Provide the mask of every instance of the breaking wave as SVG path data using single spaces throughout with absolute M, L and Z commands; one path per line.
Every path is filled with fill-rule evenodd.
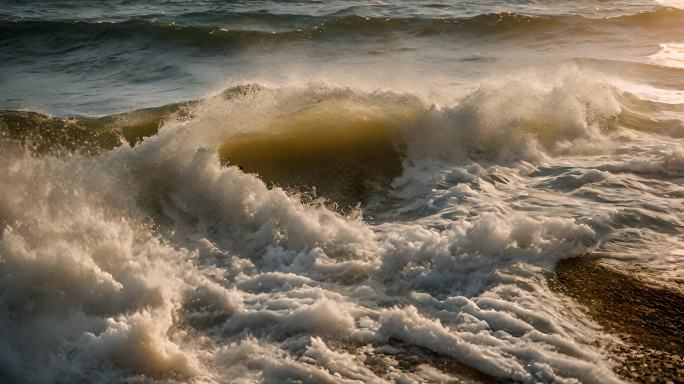
M 352 381 L 379 382 L 403 376 L 417 379 L 442 375 L 429 365 L 445 356 L 487 378 L 526 382 L 549 381 L 615 382 L 619 381 L 598 356 L 596 325 L 571 319 L 545 283 L 544 273 L 560 260 L 581 255 L 600 246 L 612 230 L 641 211 L 610 214 L 584 219 L 540 211 L 515 209 L 521 202 L 499 196 L 519 189 L 527 176 L 545 172 L 542 165 L 551 158 L 612 152 L 612 143 L 645 133 L 620 125 L 625 109 L 667 108 L 660 104 L 639 99 L 570 66 L 553 71 L 521 74 L 491 80 L 453 106 L 437 106 L 411 95 L 377 91 L 370 92 L 319 85 L 279 88 L 248 84 L 202 100 L 108 117 L 63 119 L 22 112 L 2 112 L 3 147 L 0 156 L 0 257 L 0 339 L 3 343 L 1 377 L 12 382 L 44 382 L 127 377 L 149 380 L 244 380 L 326 382 Z M 668 177 L 682 175 L 680 151 L 651 163 L 608 164 L 600 171 L 554 177 L 536 187 L 542 190 L 585 191 L 621 172 L 665 172 Z M 315 187 L 323 197 L 345 204 L 363 201 L 365 206 L 341 213 L 320 201 L 303 199 L 301 186 Z M 652 222 L 654 228 L 668 224 L 667 217 Z

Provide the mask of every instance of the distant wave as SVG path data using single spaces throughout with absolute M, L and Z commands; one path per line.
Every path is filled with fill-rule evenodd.
M 503 34 L 530 33 L 539 30 L 569 30 L 573 33 L 598 33 L 609 27 L 647 27 L 651 29 L 680 29 L 684 14 L 684 10 L 670 7 L 658 7 L 653 10 L 634 14 L 607 18 L 590 18 L 578 15 L 560 15 L 536 16 L 506 12 L 479 15 L 471 18 L 448 18 L 444 19 L 422 18 L 374 18 L 351 15 L 332 17 L 303 17 L 294 15 L 252 14 L 245 16 L 258 21 L 263 21 L 266 26 L 278 20 L 281 26 L 274 29 L 250 29 L 221 27 L 221 19 L 214 20 L 217 26 L 210 26 L 193 24 L 185 25 L 182 18 L 176 23 L 165 23 L 147 20 L 131 20 L 120 22 L 84 22 L 72 20 L 58 21 L 36 20 L 0 21 L 0 34 L 6 38 L 23 38 L 48 34 L 59 36 L 63 35 L 81 39 L 85 37 L 87 42 L 122 39 L 149 39 L 172 42 L 177 44 L 228 45 L 232 44 L 323 39 L 350 35 L 384 35 L 399 32 L 417 36 L 460 33 L 482 36 L 493 33 Z M 231 18 L 227 18 L 224 23 L 229 26 Z

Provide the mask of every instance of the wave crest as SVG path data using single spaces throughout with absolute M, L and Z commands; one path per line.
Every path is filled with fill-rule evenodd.
M 670 7 L 657 7 L 652 10 L 621 16 L 602 18 L 594 18 L 576 15 L 530 15 L 508 12 L 483 14 L 467 18 L 378 18 L 350 15 L 332 17 L 326 16 L 313 18 L 300 26 L 271 30 L 250 29 L 199 25 L 186 25 L 143 20 L 130 20 L 118 22 L 93 22 L 38 20 L 0 21 L 0 35 L 10 36 L 33 37 L 58 34 L 64 37 L 88 42 L 125 39 L 150 39 L 176 45 L 186 45 L 205 49 L 229 48 L 262 43 L 333 38 L 350 35 L 385 35 L 400 32 L 418 36 L 425 36 L 441 34 L 471 34 L 480 37 L 493 34 L 500 38 L 513 34 L 529 34 L 538 31 L 563 31 L 578 34 L 599 33 L 608 27 L 653 28 L 671 30 L 680 26 L 684 10 Z M 254 14 L 254 18 L 266 17 L 267 25 L 275 18 L 288 18 L 292 15 L 264 15 Z

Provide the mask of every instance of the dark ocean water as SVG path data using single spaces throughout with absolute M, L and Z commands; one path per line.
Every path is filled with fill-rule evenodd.
M 212 1 L 0 1 L 0 383 L 162 382 L 371 383 L 453 382 L 596 383 L 684 380 L 683 316 L 684 238 L 684 4 L 675 1 Z
M 296 83 L 311 81 L 335 82 L 342 86 L 391 87 L 403 78 L 420 79 L 404 86 L 410 91 L 437 93 L 446 97 L 462 93 L 493 73 L 580 58 L 639 61 L 660 50 L 659 43 L 682 40 L 681 11 L 656 2 L 535 1 L 505 2 L 498 1 L 441 3 L 409 2 L 212 2 L 128 2 L 45 2 L 5 2 L 0 13 L 0 71 L 3 91 L 0 102 L 5 108 L 42 110 L 50 113 L 99 115 L 204 96 L 240 82 Z M 393 62 L 392 71 L 386 68 L 387 61 Z

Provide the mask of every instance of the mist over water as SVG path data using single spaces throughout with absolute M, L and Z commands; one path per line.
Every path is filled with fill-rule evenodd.
M 684 6 L 675 1 L 461 1 L 457 2 L 381 1 L 221 2 L 192 2 L 1 2 L 0 16 L 0 383 L 140 382 L 245 383 L 523 382 L 600 383 L 682 379 L 683 345 L 668 329 L 682 329 L 676 319 L 664 332 L 641 323 L 642 335 L 625 337 L 596 315 L 578 291 L 559 292 L 552 277 L 560 263 L 576 257 L 594 258 L 647 287 L 658 287 L 673 298 L 669 311 L 680 311 L 684 268 Z M 615 350 L 637 350 L 643 356 L 657 356 L 662 366 L 625 371 L 630 356 Z M 630 319 L 651 308 L 646 304 L 612 306 Z M 643 292 L 628 284 L 600 286 L 595 291 Z M 666 344 L 648 342 L 651 331 Z

